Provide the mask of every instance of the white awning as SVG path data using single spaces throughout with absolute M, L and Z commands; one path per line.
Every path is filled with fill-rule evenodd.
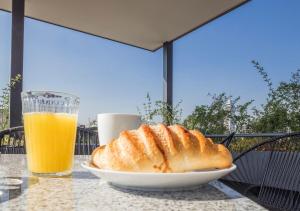
M 25 16 L 42 21 L 79 31 L 101 37 L 138 47 L 153 51 L 161 47 L 165 41 L 173 41 L 224 14 L 234 9 L 249 0 L 25 0 Z M 0 9 L 8 11 L 11 11 L 11 0 L 0 0 Z

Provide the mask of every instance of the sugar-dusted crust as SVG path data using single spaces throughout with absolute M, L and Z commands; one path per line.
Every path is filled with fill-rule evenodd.
M 196 170 L 202 170 L 215 168 L 219 169 L 231 167 L 232 163 L 232 158 L 231 154 L 225 146 L 218 144 L 214 144 L 211 139 L 205 138 L 203 134 L 196 130 L 188 130 L 179 125 L 166 126 L 162 124 L 152 125 L 147 125 L 143 124 L 136 130 L 130 130 L 121 132 L 119 137 L 107 145 L 96 148 L 92 154 L 92 164 L 100 168 L 121 171 L 146 172 L 182 172 Z

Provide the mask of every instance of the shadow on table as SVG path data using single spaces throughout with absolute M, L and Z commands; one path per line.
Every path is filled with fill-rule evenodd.
M 35 184 L 38 183 L 38 178 L 36 177 L 1 177 L 0 180 L 0 204 L 18 197 L 30 186 Z
M 110 187 L 114 189 L 122 192 L 145 197 L 161 199 L 179 200 L 194 201 L 205 201 L 222 200 L 239 198 L 242 197 L 238 194 L 229 196 L 217 188 L 216 188 L 209 184 L 205 184 L 191 189 L 192 190 L 160 191 L 148 191 L 132 190 L 120 187 L 115 186 L 110 184 Z
M 87 171 L 73 171 L 71 177 L 71 178 L 78 179 L 99 179 L 99 178 Z

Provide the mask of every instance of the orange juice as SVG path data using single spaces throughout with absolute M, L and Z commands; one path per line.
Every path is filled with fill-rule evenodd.
M 77 125 L 77 114 L 53 113 L 34 112 L 32 113 L 23 113 L 24 120 L 25 134 L 27 157 L 28 169 L 34 173 L 51 173 L 71 171 L 73 163 L 75 141 Z

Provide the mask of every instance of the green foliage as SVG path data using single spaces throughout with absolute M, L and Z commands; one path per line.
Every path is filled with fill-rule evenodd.
M 266 101 L 259 109 L 255 108 L 252 115 L 248 115 L 246 110 L 242 109 L 241 112 L 246 112 L 245 119 L 247 121 L 242 121 L 247 128 L 247 132 L 256 132 L 260 133 L 267 132 L 283 132 L 300 131 L 300 71 L 299 69 L 292 73 L 289 81 L 281 81 L 278 86 L 274 88 L 271 80 L 264 68 L 256 61 L 252 61 L 256 69 L 266 83 L 269 91 Z M 262 139 L 241 138 L 236 141 L 231 143 L 230 147 L 232 151 L 240 152 L 248 149 L 255 144 L 260 143 Z M 284 140 L 276 145 L 276 151 L 300 151 L 300 142 L 296 139 L 289 138 L 288 140 Z M 270 150 L 271 145 L 263 145 L 257 150 L 262 151 Z M 246 105 L 246 109 L 248 109 Z
M 287 82 L 283 81 L 279 84 L 277 88 L 272 88 L 272 84 L 266 72 L 259 67 L 258 71 L 262 76 L 263 78 L 267 78 L 266 83 L 269 88 L 270 92 L 269 92 L 266 104 L 262 105 L 261 109 L 255 109 L 254 116 L 254 120 L 252 124 L 252 128 L 254 132 L 279 132 L 300 131 L 300 68 L 295 72 L 291 74 L 291 79 Z M 258 62 L 254 63 L 260 66 Z
M 190 129 L 197 128 L 206 133 L 216 133 L 225 134 L 228 130 L 224 124 L 226 118 L 231 118 L 236 125 L 236 132 L 242 133 L 261 132 L 281 132 L 300 131 L 300 69 L 293 73 L 292 72 L 291 79 L 287 82 L 283 81 L 274 89 L 272 81 L 269 76 L 260 63 L 256 61 L 252 61 L 255 68 L 267 85 L 269 92 L 265 103 L 258 108 L 250 108 L 254 101 L 252 100 L 245 103 L 239 103 L 240 97 L 235 98 L 232 102 L 232 104 L 235 108 L 234 113 L 226 109 L 226 101 L 232 97 L 223 93 L 212 96 L 212 103 L 209 105 L 200 105 L 196 107 L 192 114 L 187 117 L 184 122 L 185 126 Z
M 281 151 L 300 152 L 300 143 L 298 138 L 286 138 L 288 139 L 284 139 L 277 141 L 275 145 L 272 143 L 265 144 L 257 148 L 257 151 L 271 151 L 269 150 Z M 242 152 L 252 147 L 257 144 L 262 143 L 260 142 L 266 141 L 267 138 L 261 138 L 241 138 L 237 139 L 230 144 L 230 150 L 236 152 Z
M 245 150 L 250 148 L 256 144 L 260 143 L 264 140 L 260 138 L 240 138 L 235 141 L 233 141 L 230 145 L 230 150 L 236 152 L 243 152 Z
M 183 122 L 184 126 L 190 129 L 198 128 L 204 133 L 211 133 L 223 134 L 228 132 L 228 127 L 224 124 L 229 118 L 235 124 L 237 133 L 268 132 L 283 132 L 300 131 L 300 69 L 291 74 L 290 80 L 280 82 L 278 86 L 274 87 L 271 79 L 268 74 L 260 63 L 256 61 L 251 61 L 255 69 L 266 83 L 269 91 L 267 96 L 266 103 L 257 108 L 252 107 L 254 100 L 243 103 L 240 102 L 240 97 L 234 98 L 224 93 L 212 96 L 212 102 L 207 105 L 198 105 L 195 109 Z M 181 119 L 182 110 L 180 107 L 181 101 L 175 107 L 171 108 L 165 103 L 161 101 L 152 102 L 148 93 L 147 95 L 147 102 L 143 104 L 144 112 L 142 115 L 145 122 L 152 123 L 154 119 L 158 116 L 162 117 L 163 120 L 169 124 L 180 123 Z M 227 101 L 231 99 L 231 104 L 234 110 L 228 109 Z M 243 145 L 248 146 L 248 140 L 244 140 Z M 240 146 L 236 145 L 237 150 Z
M 10 83 L 9 83 L 2 89 L 2 93 L 0 95 L 0 130 L 4 130 L 4 129 L 8 128 L 9 124 L 9 107 L 10 91 L 15 87 L 17 83 L 21 81 L 21 75 L 19 74 L 17 75 L 11 79 Z
M 212 96 L 212 103 L 209 105 L 204 105 L 196 106 L 196 107 L 192 114 L 187 117 L 184 121 L 184 126 L 188 128 L 189 129 L 198 129 L 202 131 L 204 133 L 216 133 L 221 134 L 225 133 L 226 129 L 225 125 L 224 124 L 225 118 L 229 116 L 230 113 L 231 112 L 225 109 L 225 104 L 227 100 L 228 97 L 223 93 L 217 96 L 216 95 Z
M 184 126 L 190 129 L 198 129 L 204 133 L 211 134 L 222 134 L 227 133 L 228 129 L 224 123 L 229 117 L 235 122 L 237 131 L 242 132 L 247 128 L 248 124 L 251 120 L 251 116 L 248 112 L 249 108 L 253 101 L 249 101 L 245 103 L 241 104 L 240 101 L 240 97 L 234 98 L 231 102 L 233 107 L 235 107 L 235 111 L 228 109 L 227 104 L 228 100 L 232 99 L 232 96 L 228 96 L 224 93 L 220 93 L 222 94 L 212 96 L 212 101 L 210 105 L 201 105 L 196 107 L 192 114 L 187 117 L 184 121 Z
M 265 71 L 263 66 L 261 65 L 260 64 L 260 63 L 254 60 L 251 61 L 255 68 L 261 76 L 264 81 L 265 81 L 267 85 L 269 90 L 269 94 L 273 93 L 274 89 L 273 91 L 273 84 L 266 71 Z
M 235 106 L 235 111 L 233 115 L 232 116 L 233 121 L 236 125 L 236 132 L 243 133 L 248 133 L 252 132 L 252 125 L 253 117 L 250 113 L 250 107 L 253 104 L 254 100 L 250 100 L 242 104 L 237 104 L 237 103 L 233 106 Z M 253 107 L 252 110 L 254 109 Z M 239 97 L 238 99 L 240 99 Z
M 146 123 L 152 124 L 155 123 L 156 118 L 160 118 L 164 123 L 168 125 L 177 124 L 181 123 L 182 110 L 180 107 L 181 101 L 179 102 L 174 106 L 173 107 L 167 104 L 166 102 L 158 100 L 154 102 L 153 103 L 150 96 L 147 92 L 146 98 L 146 102 L 142 104 L 143 106 L 143 113 L 139 107 L 137 107 L 137 109 L 139 113 L 142 117 L 142 121 Z
M 147 93 L 146 97 L 146 101 L 147 102 L 143 103 L 143 113 L 139 107 L 137 107 L 137 109 L 142 118 L 142 121 L 146 123 L 150 123 L 148 124 L 154 123 L 154 118 L 156 114 L 155 108 L 152 106 L 154 106 L 149 93 Z

